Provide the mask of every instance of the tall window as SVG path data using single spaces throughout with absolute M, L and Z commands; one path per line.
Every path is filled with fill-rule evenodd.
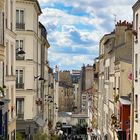
M 16 10 L 16 28 L 19 29 L 25 29 L 24 18 L 24 10 Z
M 11 75 L 14 75 L 14 71 L 15 71 L 13 67 L 14 63 L 13 52 L 14 54 L 14 47 L 15 46 L 11 45 Z
M 138 36 L 138 14 L 136 14 L 136 31 L 137 33 L 136 40 Z
M 135 80 L 137 80 L 138 76 L 138 54 L 135 54 Z
M 3 30 L 4 32 L 3 25 L 3 13 L 4 12 L 0 11 L 0 44 L 3 44 Z
M 11 90 L 11 118 L 14 118 L 14 87 L 12 85 Z
M 138 118 L 138 95 L 135 95 L 135 121 L 139 121 L 137 120 Z
M 106 67 L 105 70 L 105 80 L 109 80 L 109 67 Z
M 138 95 L 135 95 L 135 109 L 137 112 L 138 108 Z
M 24 98 L 17 98 L 16 101 L 16 110 L 17 118 L 19 119 L 23 119 L 24 117 Z
M 12 31 L 13 27 L 12 29 L 13 23 L 13 1 L 11 0 L 10 3 L 10 13 L 11 19 L 10 17 L 11 20 L 11 22 L 10 25 L 11 23 L 10 27 Z
M 137 134 L 135 132 L 135 140 L 138 140 Z
M 19 56 L 21 57 L 18 56 L 18 51 L 23 50 L 24 46 L 24 41 L 22 40 L 16 40 L 16 60 L 24 60 L 24 55 L 23 57 Z
M 16 88 L 19 89 L 21 88 L 22 90 L 24 88 L 23 77 L 23 70 L 16 70 Z

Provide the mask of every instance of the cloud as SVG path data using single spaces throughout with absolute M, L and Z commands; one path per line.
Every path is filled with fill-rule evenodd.
M 57 64 L 63 69 L 65 68 L 70 69 L 75 67 L 75 69 L 80 67 L 83 63 L 88 64 L 88 63 L 92 64 L 93 60 L 98 54 L 98 50 L 99 42 L 101 38 L 104 34 L 108 33 L 114 30 L 115 25 L 115 21 L 122 20 L 126 20 L 130 22 L 132 21 L 132 5 L 137 1 L 131 0 L 109 0 L 105 1 L 101 0 L 87 0 L 89 1 L 81 0 L 73 0 L 69 1 L 63 0 L 39 0 L 41 5 L 43 14 L 40 17 L 40 21 L 44 24 L 47 29 L 48 35 L 48 39 L 51 46 L 49 49 L 49 55 L 50 63 L 53 68 Z

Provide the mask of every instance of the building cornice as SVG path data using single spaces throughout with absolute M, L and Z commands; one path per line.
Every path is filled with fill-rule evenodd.
M 16 31 L 15 30 L 16 34 L 21 35 L 30 35 L 35 37 L 39 42 L 40 43 L 42 44 L 42 41 L 43 43 L 44 41 L 43 45 L 44 43 L 45 45 L 45 47 L 49 48 L 50 46 L 50 44 L 49 44 L 47 39 L 41 39 L 37 34 L 37 33 L 32 30 L 25 30 L 21 31 Z
M 36 37 L 39 41 L 40 39 L 35 31 L 31 30 L 27 30 L 17 31 L 18 30 L 14 31 L 17 33 L 15 34 L 22 35 L 30 35 Z
M 138 0 L 132 7 L 132 8 L 135 12 L 139 7 L 140 9 L 140 0 Z
M 16 0 L 16 2 L 17 2 L 21 3 L 20 2 L 24 3 L 33 4 L 34 5 L 36 10 L 37 10 L 38 15 L 40 15 L 42 13 L 38 0 Z

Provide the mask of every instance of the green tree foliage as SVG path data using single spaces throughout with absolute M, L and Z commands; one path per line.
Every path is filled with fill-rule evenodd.
M 17 132 L 16 135 L 16 140 L 25 140 L 22 135 L 21 133 Z
M 41 133 L 38 133 L 34 135 L 34 140 L 59 140 L 59 136 L 55 135 L 49 135 Z

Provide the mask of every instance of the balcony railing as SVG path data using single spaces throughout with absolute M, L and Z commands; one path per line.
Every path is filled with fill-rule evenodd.
M 17 119 L 24 119 L 24 113 L 18 113 L 17 115 Z
M 25 28 L 25 23 L 16 23 L 16 29 L 20 29 L 24 30 Z
M 16 60 L 24 60 L 25 59 L 24 55 L 23 57 L 19 56 L 16 54 Z
M 16 83 L 16 88 L 19 89 L 24 89 L 24 83 Z

